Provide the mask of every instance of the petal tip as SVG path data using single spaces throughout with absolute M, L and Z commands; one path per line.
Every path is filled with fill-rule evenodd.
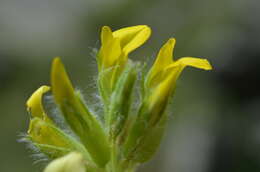
M 64 70 L 64 67 L 62 62 L 60 58 L 61 57 L 55 57 L 52 62 L 51 73 L 51 77 L 52 75 L 51 79 L 55 74 L 56 74 L 61 71 Z
M 204 66 L 204 70 L 212 70 L 213 68 L 209 61 L 206 59 L 204 59 L 205 65 Z
M 53 65 L 61 64 L 62 63 L 60 57 L 56 57 L 54 58 L 52 64 L 53 62 Z
M 103 31 L 101 32 L 107 31 L 111 31 L 111 28 L 108 26 L 103 26 L 101 30 Z
M 50 87 L 46 85 L 44 85 L 42 86 L 35 91 L 26 102 L 27 111 L 33 115 L 31 116 L 34 116 L 43 117 L 44 111 L 42 105 L 42 96 L 51 89 L 50 88 Z
M 139 25 L 141 26 L 141 30 L 142 32 L 146 32 L 147 34 L 147 38 L 148 36 L 147 40 L 149 38 L 151 34 L 152 30 L 148 25 Z
M 151 28 L 147 25 L 138 25 L 142 27 L 142 29 L 144 29 L 151 32 Z
M 38 99 L 39 95 L 41 98 L 42 94 L 43 94 L 49 91 L 50 89 L 50 87 L 46 85 L 44 85 L 40 87 L 31 95 L 31 97 L 27 100 L 26 105 L 28 107 L 30 107 L 37 97 Z
M 175 42 L 176 44 L 176 39 L 174 38 L 170 38 L 168 41 L 168 43 L 174 44 Z

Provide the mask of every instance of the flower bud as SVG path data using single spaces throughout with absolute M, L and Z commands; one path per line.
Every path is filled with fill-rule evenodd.
M 67 155 L 52 161 L 45 169 L 44 172 L 86 172 L 85 163 L 83 157 L 80 153 L 74 152 L 68 154 Z
M 128 117 L 129 111 L 133 102 L 132 101 L 132 93 L 135 81 L 136 81 L 137 76 L 136 65 L 135 65 L 129 61 L 129 63 L 126 68 L 124 72 L 121 75 L 116 85 L 116 87 L 111 97 L 111 102 L 109 108 L 109 110 L 105 117 L 105 119 L 109 128 L 110 132 L 110 137 L 111 135 L 114 140 L 122 130 L 125 125 L 126 122 Z
M 32 141 L 33 144 L 44 153 L 50 157 L 51 158 L 56 158 L 64 155 L 72 151 L 81 151 L 87 159 L 90 159 L 88 154 L 85 148 L 79 143 L 70 136 L 65 133 L 52 124 L 45 121 L 39 118 L 36 117 L 31 120 L 30 121 L 30 125 L 27 138 Z
M 96 117 L 90 112 L 80 96 L 80 95 L 75 92 L 67 74 L 63 65 L 59 58 L 55 58 L 52 65 L 51 80 L 52 92 L 56 103 L 60 109 L 66 121 L 74 132 L 78 135 L 81 141 L 86 148 L 89 153 L 90 153 L 91 157 L 95 163 L 102 167 L 108 162 L 110 157 L 109 152 L 110 152 L 109 147 L 107 136 L 105 134 L 104 130 Z

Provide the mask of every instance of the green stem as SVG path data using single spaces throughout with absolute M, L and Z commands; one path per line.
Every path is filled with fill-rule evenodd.
M 133 165 L 128 162 L 124 161 L 120 159 L 120 153 L 119 153 L 120 151 L 118 145 L 114 142 L 113 141 L 111 148 L 111 159 L 108 170 L 106 171 L 111 172 L 135 172 L 136 169 L 134 165 Z

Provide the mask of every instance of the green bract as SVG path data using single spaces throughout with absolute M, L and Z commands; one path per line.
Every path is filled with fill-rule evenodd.
M 58 158 L 51 163 L 44 171 L 49 172 L 133 172 L 140 163 L 143 163 L 151 159 L 158 148 L 163 136 L 168 117 L 166 109 L 170 98 L 175 88 L 176 82 L 181 72 L 186 66 L 190 66 L 207 70 L 211 70 L 211 65 L 204 59 L 189 57 L 185 57 L 175 61 L 171 58 L 175 43 L 175 39 L 170 39 L 161 49 L 153 65 L 147 74 L 143 72 L 144 65 L 132 61 L 128 58 L 128 54 L 143 44 L 149 37 L 151 33 L 151 29 L 147 26 L 143 25 L 138 25 L 117 30 L 113 32 L 108 26 L 103 26 L 101 34 L 101 48 L 97 54 L 98 72 L 97 86 L 101 100 L 100 108 L 102 108 L 103 114 L 98 114 L 90 110 L 91 106 L 86 104 L 80 92 L 75 90 L 61 61 L 60 58 L 55 58 L 52 63 L 50 87 L 44 85 L 35 91 L 26 103 L 28 112 L 31 116 L 30 125 L 26 139 L 30 141 L 39 151 L 47 156 L 52 160 Z M 60 126 L 42 101 L 46 93 L 50 93 L 58 110 L 57 112 L 64 120 L 68 130 Z

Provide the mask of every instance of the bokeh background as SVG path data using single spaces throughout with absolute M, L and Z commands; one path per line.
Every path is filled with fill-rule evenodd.
M 50 67 L 51 61 L 55 56 L 61 56 L 72 79 L 74 84 L 84 92 L 90 99 L 95 88 L 95 78 L 97 73 L 95 60 L 91 55 L 92 49 L 99 46 L 99 35 L 101 26 L 108 25 L 115 29 L 131 25 L 146 24 L 152 27 L 153 31 L 151 39 L 142 47 L 130 55 L 132 59 L 151 62 L 162 44 L 170 37 L 177 37 L 177 45 L 174 53 L 176 58 L 184 56 L 206 57 L 214 67 L 213 71 L 202 71 L 195 69 L 187 68 L 178 81 L 177 90 L 169 111 L 171 115 L 167 131 L 160 149 L 153 160 L 141 167 L 140 171 L 161 172 L 260 172 L 260 93 L 259 89 L 260 73 L 260 11 L 260 1 L 256 0 L 124 0 L 73 0 L 0 0 L 0 164 L 0 172 L 39 172 L 42 168 L 39 163 L 34 163 L 31 153 L 23 143 L 18 143 L 19 135 L 27 131 L 29 119 L 25 106 L 26 100 L 35 89 L 44 84 L 49 84 Z

